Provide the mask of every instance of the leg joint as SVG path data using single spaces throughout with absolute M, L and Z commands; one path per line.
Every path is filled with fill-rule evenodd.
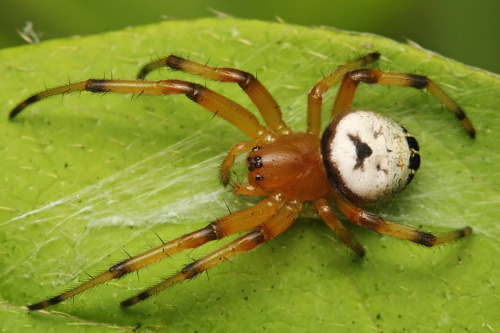
M 106 88 L 106 80 L 100 79 L 89 79 L 85 86 L 85 90 L 95 93 L 103 92 L 107 92 L 108 91 Z
M 239 71 L 238 80 L 237 82 L 240 87 L 245 91 L 252 83 L 256 81 L 256 78 L 251 74 L 247 72 L 245 72 Z
M 356 82 L 364 82 L 370 84 L 375 84 L 379 82 L 381 76 L 381 72 L 376 70 L 370 69 L 357 69 L 349 72 L 348 74 L 351 79 Z
M 415 88 L 418 89 L 423 89 L 427 87 L 429 80 L 426 76 L 417 75 L 411 74 L 406 74 L 408 77 L 410 84 L 410 86 Z
M 189 87 L 189 91 L 184 94 L 191 100 L 197 103 L 200 101 L 203 92 L 206 88 L 205 87 L 199 84 L 193 83 L 187 83 Z
M 206 238 L 210 240 L 222 239 L 223 238 L 227 236 L 222 230 L 222 229 L 219 224 L 218 221 L 211 223 L 204 228 L 206 232 Z
M 186 279 L 190 279 L 197 275 L 201 272 L 198 261 L 195 261 L 185 266 L 181 271 L 185 278 Z
M 166 65 L 170 68 L 174 70 L 182 70 L 182 64 L 186 61 L 185 59 L 174 55 L 170 55 L 166 60 Z

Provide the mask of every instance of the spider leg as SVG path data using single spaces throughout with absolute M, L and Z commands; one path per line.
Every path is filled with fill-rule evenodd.
M 434 234 L 413 229 L 397 224 L 385 220 L 381 217 L 370 213 L 350 203 L 338 193 L 332 191 L 331 196 L 336 206 L 341 212 L 345 216 L 352 222 L 366 227 L 381 233 L 389 235 L 416 243 L 429 247 L 439 245 L 456 241 L 468 235 L 472 232 L 472 228 L 468 226 L 463 228 L 452 231 L 448 233 L 434 235 Z
M 148 64 L 143 67 L 137 76 L 138 79 L 144 79 L 147 74 L 156 68 L 167 67 L 200 76 L 211 80 L 223 82 L 233 82 L 238 84 L 254 103 L 263 117 L 267 125 L 270 130 L 279 133 L 289 132 L 290 128 L 283 122 L 280 108 L 274 98 L 264 86 L 251 74 L 234 68 L 214 67 L 192 61 L 178 56 L 170 55 L 170 56 Z
M 267 134 L 266 128 L 261 125 L 256 117 L 249 111 L 237 103 L 201 85 L 189 82 L 178 80 L 146 81 L 132 80 L 113 80 L 92 79 L 50 89 L 32 96 L 23 101 L 14 108 L 8 116 L 12 119 L 28 106 L 38 101 L 48 97 L 78 91 L 88 91 L 94 93 L 105 93 L 109 92 L 155 95 L 184 94 L 190 99 L 232 124 L 253 140 L 258 141 Z
M 238 195 L 255 196 L 265 196 L 270 194 L 266 191 L 258 187 L 248 184 L 234 184 L 232 188 L 233 193 Z
M 276 195 L 267 197 L 255 206 L 226 216 L 211 223 L 205 227 L 164 243 L 158 246 L 114 265 L 104 272 L 72 289 L 59 295 L 44 301 L 27 306 L 29 310 L 39 310 L 54 305 L 77 295 L 89 289 L 113 279 L 119 278 L 125 275 L 140 269 L 183 250 L 198 247 L 210 241 L 220 239 L 232 234 L 248 230 L 258 225 L 272 217 L 282 206 L 285 202 L 280 195 Z
M 241 154 L 252 149 L 252 148 L 256 146 L 256 143 L 252 141 L 243 141 L 245 142 L 240 142 L 234 145 L 230 150 L 224 159 L 221 166 L 220 174 L 221 181 L 225 187 L 229 182 L 230 174 L 230 170 L 234 163 L 236 158 Z
M 426 89 L 431 93 L 449 109 L 461 123 L 468 134 L 471 138 L 475 138 L 475 130 L 469 119 L 462 108 L 443 90 L 433 81 L 425 76 L 404 73 L 388 72 L 372 69 L 356 69 L 351 71 L 345 76 L 340 88 L 333 108 L 332 119 L 343 112 L 350 110 L 355 91 L 359 82 L 364 82 L 370 84 L 379 84 L 403 86 L 411 87 L 419 89 Z
M 343 79 L 346 74 L 353 70 L 364 66 L 369 63 L 376 61 L 380 57 L 379 53 L 375 52 L 369 54 L 354 61 L 345 64 L 338 67 L 331 73 L 317 82 L 310 92 L 308 98 L 308 110 L 307 121 L 308 127 L 307 132 L 312 134 L 319 135 L 321 128 L 321 117 L 322 97 L 325 92 L 338 82 Z
M 190 279 L 237 254 L 250 250 L 261 244 L 269 241 L 277 236 L 290 227 L 301 209 L 301 202 L 292 200 L 285 203 L 282 207 L 276 214 L 266 221 L 259 225 L 252 231 L 242 236 L 202 258 L 197 260 L 186 266 L 176 274 L 149 289 L 144 291 L 137 295 L 121 302 L 121 306 L 130 306 L 144 300 L 153 295 L 177 283 Z
M 333 230 L 340 240 L 359 256 L 362 257 L 366 254 L 365 253 L 363 246 L 353 238 L 351 233 L 350 233 L 336 216 L 328 202 L 325 198 L 321 198 L 314 201 L 315 207 L 318 213 L 329 227 Z

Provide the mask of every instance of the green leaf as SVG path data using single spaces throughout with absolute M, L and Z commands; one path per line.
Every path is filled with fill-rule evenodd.
M 1 286 L 0 321 L 8 331 L 27 329 L 78 331 L 122 331 L 140 326 L 142 331 L 239 331 L 243 330 L 294 331 L 474 331 L 498 329 L 500 232 L 496 218 L 500 215 L 500 156 L 497 105 L 500 89 L 500 78 L 420 49 L 368 34 L 357 34 L 258 21 L 205 19 L 192 21 L 169 22 L 83 38 L 59 40 L 0 51 L 1 90 L 5 117 L 0 122 L 0 161 L 2 168 L 0 195 Z M 253 251 L 238 256 L 194 280 L 175 287 L 146 302 L 123 311 L 118 302 L 136 293 L 225 242 L 218 242 L 179 255 L 117 281 L 108 284 L 42 312 L 28 312 L 24 306 L 61 292 L 127 257 L 160 243 L 155 233 L 165 240 L 201 227 L 216 218 L 254 203 L 256 198 L 235 197 L 218 183 L 218 165 L 231 145 L 246 138 L 233 127 L 181 96 L 166 97 L 77 94 L 43 101 L 27 109 L 13 121 L 6 121 L 9 110 L 34 92 L 50 87 L 93 77 L 133 78 L 141 66 L 155 58 L 172 53 L 214 65 L 235 67 L 255 73 L 281 104 L 286 122 L 297 130 L 305 130 L 307 93 L 316 81 L 343 62 L 376 50 L 384 55 L 377 65 L 379 69 L 424 74 L 434 79 L 466 109 L 478 132 L 473 141 L 434 97 L 409 88 L 360 85 L 355 98 L 355 107 L 379 111 L 399 121 L 420 141 L 423 164 L 415 180 L 405 192 L 368 210 L 402 224 L 439 233 L 471 224 L 475 232 L 463 241 L 431 250 L 357 227 L 350 228 L 367 250 L 367 258 L 357 261 L 315 214 L 306 212 L 285 234 Z M 163 70 L 153 73 L 150 78 L 180 78 L 200 82 L 254 110 L 249 100 L 236 85 L 212 82 L 181 73 Z M 325 96 L 325 118 L 335 96 L 335 88 Z M 235 179 L 246 179 L 242 160 Z

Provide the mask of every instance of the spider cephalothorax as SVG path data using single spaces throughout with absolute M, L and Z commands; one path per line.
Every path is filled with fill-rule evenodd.
M 22 102 L 10 112 L 11 119 L 29 105 L 50 96 L 76 91 L 132 93 L 151 95 L 182 94 L 235 126 L 251 139 L 233 145 L 222 164 L 220 174 L 224 186 L 229 183 L 230 170 L 237 156 L 247 152 L 248 184 L 233 184 L 233 192 L 237 194 L 264 197 L 259 203 L 252 207 L 215 220 L 203 228 L 177 238 L 114 265 L 97 276 L 70 290 L 50 299 L 27 306 L 31 310 L 38 310 L 61 302 L 95 286 L 123 276 L 183 250 L 200 246 L 207 242 L 245 231 L 243 235 L 202 258 L 193 262 L 152 288 L 122 302 L 122 306 L 129 306 L 145 299 L 174 284 L 190 278 L 241 252 L 247 251 L 279 235 L 291 225 L 300 212 L 304 201 L 311 201 L 318 214 L 346 245 L 361 257 L 365 250 L 351 235 L 333 211 L 332 204 L 350 221 L 379 232 L 427 246 L 433 246 L 454 241 L 471 233 L 472 229 L 467 227 L 438 235 L 398 225 L 366 211 L 355 205 L 379 201 L 401 190 L 410 183 L 420 164 L 419 146 L 416 140 L 403 127 L 392 120 L 370 111 L 351 111 L 351 104 L 359 82 L 413 87 L 419 89 L 426 89 L 438 98 L 461 122 L 470 137 L 475 137 L 475 131 L 465 113 L 443 90 L 427 77 L 423 76 L 360 68 L 380 58 L 378 53 L 372 53 L 337 68 L 329 75 L 318 81 L 308 96 L 308 124 L 306 133 L 296 133 L 283 122 L 280 107 L 264 86 L 251 74 L 232 68 L 211 67 L 173 55 L 146 65 L 139 73 L 137 80 L 112 80 L 92 79 L 55 88 L 33 95 Z M 237 83 L 251 99 L 264 119 L 266 126 L 262 125 L 252 113 L 237 103 L 201 85 L 181 80 L 144 81 L 144 77 L 152 70 L 164 66 L 217 81 Z M 320 137 L 322 96 L 330 87 L 341 81 L 341 85 L 337 94 L 329 124 Z
M 277 138 L 271 143 L 263 144 L 252 149 L 247 159 L 249 166 L 249 174 L 248 176 L 249 184 L 270 193 L 276 191 L 289 198 L 302 201 L 308 201 L 325 196 L 331 191 L 326 175 L 321 155 L 319 141 L 319 137 L 308 133 L 291 133 Z

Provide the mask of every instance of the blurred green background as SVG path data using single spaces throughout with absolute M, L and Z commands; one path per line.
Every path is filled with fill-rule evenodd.
M 274 20 L 278 17 L 289 23 L 311 26 L 323 25 L 345 30 L 374 33 L 398 40 L 412 40 L 423 47 L 470 65 L 500 73 L 500 62 L 498 58 L 500 51 L 500 0 L 482 0 L 478 1 L 464 0 L 385 0 L 381 1 L 371 0 L 311 0 L 307 1 L 277 0 L 232 1 L 226 0 L 185 0 L 181 1 L 159 0 L 125 0 L 48 0 L 44 1 L 28 0 L 1 0 L 0 21 L 0 49 L 26 43 L 19 34 L 29 21 L 33 24 L 33 29 L 41 40 L 65 37 L 73 35 L 85 35 L 120 29 L 125 27 L 153 23 L 167 19 L 188 19 L 200 17 L 214 16 L 216 11 L 242 18 L 252 18 L 266 20 Z

